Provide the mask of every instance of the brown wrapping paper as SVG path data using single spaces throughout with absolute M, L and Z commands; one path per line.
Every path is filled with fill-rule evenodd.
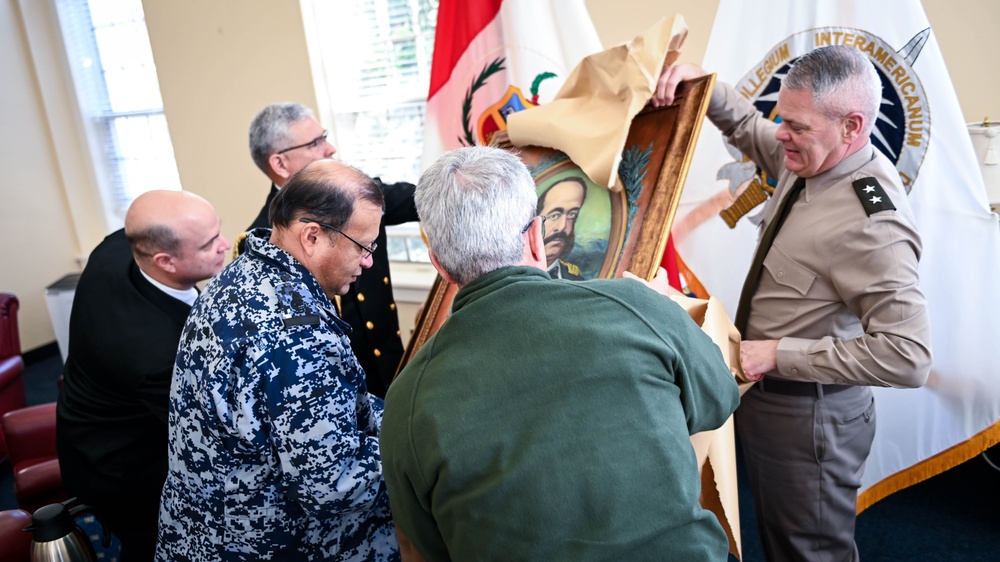
M 510 140 L 516 146 L 541 146 L 554 148 L 565 153 L 596 183 L 617 191 L 622 187 L 616 185 L 617 170 L 632 119 L 647 103 L 654 93 L 657 80 L 664 65 L 673 63 L 680 55 L 679 49 L 687 34 L 687 28 L 682 16 L 677 15 L 664 19 L 631 41 L 584 58 L 574 70 L 551 102 L 531 109 L 511 114 L 508 118 L 507 129 Z
M 732 416 L 724 425 L 716 430 L 694 434 L 691 439 L 701 469 L 702 485 L 702 505 L 714 512 L 729 537 L 731 553 L 742 560 L 735 451 L 735 438 Z M 739 363 L 740 334 L 727 315 L 723 306 L 717 299 L 702 300 L 672 294 L 671 299 L 678 303 L 719 347 L 727 365 L 738 381 L 741 397 L 753 383 L 746 381 Z

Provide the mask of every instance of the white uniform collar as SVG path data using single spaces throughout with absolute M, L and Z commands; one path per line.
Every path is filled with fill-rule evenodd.
M 155 287 L 159 289 L 168 295 L 181 301 L 192 307 L 199 294 L 197 290 L 193 287 L 186 290 L 180 290 L 165 285 L 152 278 L 144 271 L 140 267 L 140 271 L 145 279 L 146 279 Z

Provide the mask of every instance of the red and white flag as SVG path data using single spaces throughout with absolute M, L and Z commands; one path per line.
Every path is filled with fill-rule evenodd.
M 994 322 L 1000 317 L 1000 228 L 988 205 L 985 187 L 961 110 L 933 31 L 918 0 L 872 3 L 859 0 L 721 0 L 702 67 L 734 86 L 769 116 L 780 79 L 790 63 L 808 51 L 826 44 L 848 45 L 866 52 L 883 79 L 883 103 L 873 142 L 895 163 L 908 194 L 923 241 L 919 283 L 927 298 L 931 317 L 933 364 L 927 386 L 913 390 L 875 388 L 878 413 L 877 435 L 863 476 L 859 506 L 861 510 L 886 495 L 969 459 L 1000 439 L 1000 384 L 996 384 L 1000 354 Z M 756 242 L 755 226 L 743 218 L 731 231 L 716 213 L 733 199 L 730 189 L 755 180 L 755 167 L 724 142 L 716 128 L 702 128 L 672 233 L 684 258 L 710 294 L 723 300 L 732 316 Z
M 493 133 L 506 128 L 506 115 L 550 100 L 579 61 L 586 56 L 602 49 L 595 29 L 582 0 L 440 0 L 430 83 L 424 130 L 423 169 L 446 151 L 463 146 L 487 143 Z

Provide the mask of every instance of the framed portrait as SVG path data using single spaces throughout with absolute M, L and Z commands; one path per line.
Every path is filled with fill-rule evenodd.
M 546 252 L 550 276 L 577 280 L 619 277 L 625 270 L 650 280 L 659 268 L 716 76 L 708 75 L 682 84 L 673 105 L 659 108 L 647 107 L 634 118 L 630 126 L 617 175 L 615 189 L 608 189 L 594 182 L 563 152 L 549 148 L 529 146 L 513 148 L 501 131 L 494 139 L 495 145 L 515 151 L 532 173 L 539 197 L 538 213 L 546 216 L 545 229 Z M 447 319 L 457 287 L 437 276 L 418 317 L 397 373 Z

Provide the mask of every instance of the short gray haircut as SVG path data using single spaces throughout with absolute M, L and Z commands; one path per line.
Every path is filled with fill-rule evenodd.
M 270 168 L 268 160 L 271 155 L 291 144 L 292 140 L 289 134 L 289 129 L 294 123 L 315 116 L 310 108 L 300 104 L 291 102 L 284 102 L 269 105 L 260 111 L 252 120 L 249 131 L 249 146 L 252 158 L 257 167 L 266 174 L 270 174 Z
M 850 113 L 859 112 L 864 116 L 867 124 L 864 135 L 870 134 L 880 107 L 882 94 L 882 85 L 875 67 L 862 52 L 854 48 L 843 46 L 826 46 L 814 50 L 797 59 L 782 82 L 782 88 L 794 90 L 811 90 L 814 104 L 830 119 L 839 119 Z
M 523 236 L 523 228 L 535 217 L 537 200 L 535 184 L 529 171 L 516 155 L 506 150 L 481 146 L 455 149 L 443 155 L 423 173 L 416 188 L 415 201 L 422 226 L 430 246 L 442 268 L 460 285 L 464 285 L 494 270 L 521 262 L 526 242 Z

